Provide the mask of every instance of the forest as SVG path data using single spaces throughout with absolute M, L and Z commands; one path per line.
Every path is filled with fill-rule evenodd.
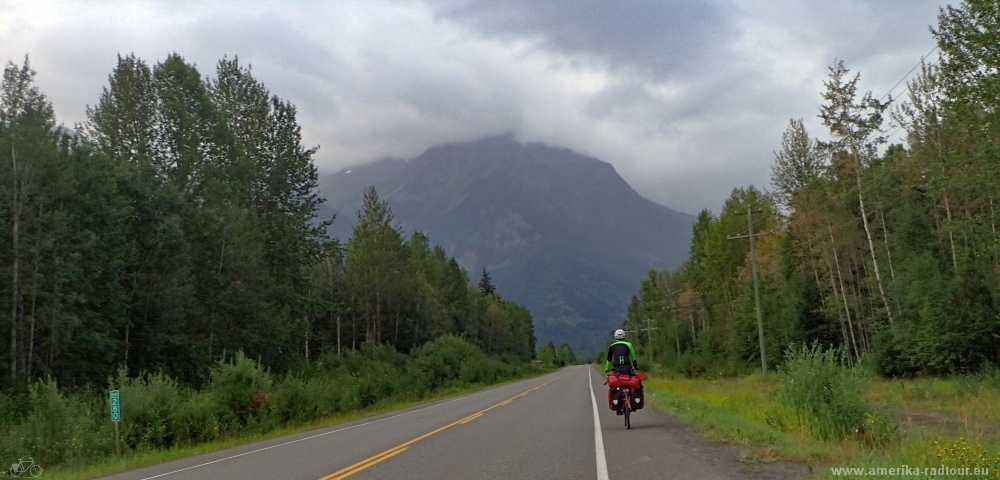
M 654 359 L 689 375 L 738 374 L 780 366 L 788 346 L 805 343 L 841 349 L 849 365 L 866 365 L 885 377 L 974 373 L 1000 363 L 1000 216 L 1000 34 L 996 2 L 970 1 L 940 10 L 938 25 L 930 30 L 936 42 L 937 62 L 920 61 L 900 98 L 859 91 L 860 75 L 835 60 L 822 87 L 818 117 L 825 131 L 817 138 L 807 133 L 803 119 L 791 119 L 773 158 L 770 190 L 752 186 L 735 188 L 718 214 L 702 210 L 695 225 L 689 257 L 677 271 L 650 271 L 631 301 L 624 324 L 642 348 L 653 350 Z M 896 132 L 905 136 L 905 145 L 888 141 Z
M 290 372 L 331 356 L 344 356 L 366 344 L 383 345 L 405 355 L 444 335 L 459 337 L 487 355 L 522 365 L 534 356 L 533 320 L 525 309 L 498 296 L 483 271 L 489 292 L 472 283 L 458 263 L 421 232 L 405 237 L 386 202 L 369 187 L 351 237 L 344 244 L 326 237 L 328 223 L 345 219 L 317 218 L 322 199 L 317 195 L 317 168 L 312 159 L 318 147 L 304 147 L 294 105 L 272 94 L 238 58 L 221 58 L 211 79 L 176 53 L 153 65 L 133 55 L 121 56 L 95 104 L 86 108 L 87 121 L 70 129 L 58 124 L 51 103 L 36 85 L 28 56 L 20 65 L 9 62 L 4 70 L 0 112 L 0 326 L 8 338 L 1 360 L 0 390 L 19 392 L 40 379 L 56 381 L 61 388 L 102 387 L 120 366 L 129 377 L 154 372 L 195 387 L 205 384 L 217 363 L 239 352 L 275 373 Z
M 316 147 L 304 147 L 294 105 L 272 94 L 237 58 L 221 58 L 211 79 L 176 53 L 152 66 L 134 55 L 120 56 L 95 105 L 87 107 L 85 123 L 69 128 L 57 123 L 51 103 L 35 84 L 29 59 L 5 65 L 0 96 L 0 312 L 0 330 L 9 335 L 0 363 L 0 458 L 11 459 L 29 455 L 48 468 L 74 468 L 98 464 L 117 455 L 119 424 L 124 455 L 265 435 L 282 428 L 300 428 L 359 412 L 534 373 L 535 339 L 531 315 L 525 308 L 501 297 L 485 269 L 477 285 L 470 283 L 468 273 L 422 232 L 406 237 L 374 187 L 367 187 L 351 237 L 342 243 L 326 235 L 333 218 L 318 218 L 323 199 L 317 195 Z M 121 422 L 108 420 L 109 389 L 120 392 Z

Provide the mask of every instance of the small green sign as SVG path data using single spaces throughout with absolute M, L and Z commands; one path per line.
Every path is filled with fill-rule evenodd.
M 119 390 L 111 390 L 110 393 L 111 420 L 118 423 L 121 419 L 121 410 L 120 405 Z

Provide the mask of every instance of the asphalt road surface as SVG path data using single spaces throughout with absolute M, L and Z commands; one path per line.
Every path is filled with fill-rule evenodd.
M 149 479 L 359 479 L 673 479 L 791 479 L 807 477 L 805 467 L 791 464 L 741 464 L 736 449 L 710 442 L 668 416 L 649 407 L 632 414 L 632 430 L 626 430 L 623 419 L 608 409 L 603 375 L 588 366 L 572 366 L 555 373 L 448 400 L 435 402 L 359 421 L 134 470 L 106 478 L 118 480 Z

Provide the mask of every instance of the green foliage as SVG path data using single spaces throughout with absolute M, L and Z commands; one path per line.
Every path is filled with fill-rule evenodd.
M 466 340 L 452 335 L 446 335 L 427 343 L 413 353 L 415 370 L 420 373 L 424 384 L 430 389 L 437 389 L 459 380 L 465 364 L 470 363 L 485 362 L 485 356 L 472 344 Z
M 69 396 L 63 395 L 51 379 L 32 384 L 29 388 L 23 418 L 0 421 L 0 427 L 5 433 L 0 439 L 0 454 L 5 458 L 17 458 L 30 455 L 41 465 L 81 465 L 113 453 L 113 435 L 106 420 L 104 405 L 87 392 Z
M 237 430 L 261 419 L 268 410 L 273 381 L 271 375 L 263 366 L 246 356 L 242 351 L 238 351 L 231 360 L 220 360 L 211 373 L 210 391 L 225 409 L 225 416 L 222 420 L 223 427 Z
M 162 372 L 131 377 L 123 367 L 108 382 L 109 387 L 120 391 L 122 419 L 120 426 L 123 454 L 191 445 L 254 433 L 263 433 L 280 426 L 295 426 L 391 401 L 419 400 L 444 389 L 496 382 L 521 375 L 522 368 L 485 355 L 473 343 L 456 336 L 443 336 L 418 348 L 410 357 L 388 346 L 369 343 L 344 355 L 326 354 L 316 368 L 299 375 L 289 374 L 274 382 L 268 370 L 241 352 L 218 362 L 211 372 L 211 380 L 202 390 L 192 390 Z M 86 390 L 70 395 L 60 392 L 53 380 L 34 382 L 23 396 L 0 395 L 0 455 L 6 458 L 31 455 L 45 467 L 86 465 L 114 455 L 113 426 L 110 421 L 107 391 Z
M 184 392 L 176 381 L 162 373 L 148 374 L 142 373 L 139 377 L 129 378 L 124 368 L 120 368 L 116 377 L 112 383 L 111 389 L 118 389 L 124 405 L 122 410 L 121 437 L 124 448 L 135 450 L 151 450 L 168 447 L 174 444 L 177 430 L 177 410 L 184 400 Z
M 481 278 L 478 284 L 478 287 L 481 295 L 486 296 L 492 295 L 496 293 L 496 288 L 492 281 L 492 279 L 484 267 Z
M 643 280 L 623 323 L 627 330 L 638 332 L 637 347 L 652 345 L 658 360 L 676 363 L 676 369 L 691 375 L 719 366 L 736 373 L 759 362 L 751 271 L 746 241 L 732 241 L 747 233 L 745 211 L 754 210 L 754 232 L 772 232 L 756 241 L 766 354 L 772 365 L 783 363 L 781 346 L 796 342 L 814 342 L 842 348 L 849 366 L 864 365 L 883 376 L 969 374 L 1000 361 L 1000 351 L 992 347 L 1000 333 L 1000 255 L 998 225 L 1000 170 L 994 160 L 998 154 L 1000 81 L 995 73 L 1000 57 L 996 28 L 996 5 L 990 2 L 970 1 L 942 8 L 933 34 L 941 54 L 938 64 L 922 64 L 918 75 L 909 82 L 906 98 L 890 112 L 887 103 L 870 92 L 859 92 L 860 76 L 838 61 L 831 65 L 822 87 L 823 103 L 819 109 L 827 141 L 811 139 L 800 121 L 792 120 L 783 136 L 772 170 L 773 193 L 766 194 L 753 187 L 735 189 L 718 215 L 703 210 L 693 228 L 689 258 L 677 272 L 658 272 Z M 907 132 L 907 144 L 884 147 L 884 120 L 887 113 Z M 650 339 L 641 331 L 647 319 L 656 319 L 659 329 Z M 670 279 L 669 291 L 679 291 L 675 298 L 667 297 L 657 275 Z M 687 314 L 693 325 L 686 334 L 674 325 Z
M 396 399 L 419 399 L 446 387 L 498 381 L 516 374 L 535 352 L 534 328 L 529 311 L 494 294 L 482 297 L 456 260 L 420 233 L 405 242 L 387 204 L 370 188 L 355 236 L 344 245 L 323 237 L 329 222 L 318 218 L 316 148 L 304 148 L 294 105 L 271 94 L 237 58 L 220 60 L 214 79 L 205 77 L 179 54 L 151 66 L 133 55 L 121 56 L 95 106 L 89 106 L 78 138 L 57 126 L 52 105 L 34 84 L 35 73 L 28 63 L 5 66 L 0 94 L 0 282 L 9 294 L 0 297 L 0 331 L 10 332 L 0 370 L 0 459 L 31 455 L 44 466 L 85 464 L 109 455 L 113 447 L 106 392 L 91 389 L 103 383 L 122 392 L 122 445 L 126 454 L 192 444 L 311 421 Z
M 10 354 L 0 357 L 0 387 L 21 388 L 48 374 L 66 388 L 100 384 L 108 376 L 107 365 L 124 365 L 129 377 L 152 371 L 177 381 L 178 386 L 202 386 L 221 372 L 214 362 L 226 352 L 240 351 L 283 374 L 295 370 L 327 352 L 346 353 L 368 342 L 397 356 L 386 361 L 399 371 L 407 363 L 397 358 L 442 335 L 461 335 L 489 355 L 530 360 L 534 353 L 534 328 L 528 311 L 496 295 L 479 296 L 460 265 L 420 232 L 405 242 L 388 205 L 373 188 L 367 190 L 354 237 L 343 245 L 323 237 L 329 222 L 318 218 L 317 171 L 312 158 L 317 148 L 304 148 L 294 106 L 269 92 L 237 58 L 219 60 L 214 78 L 206 78 L 179 54 L 171 54 L 154 66 L 133 55 L 120 56 L 96 104 L 88 107 L 80 138 L 62 135 L 47 97 L 34 85 L 35 72 L 27 62 L 5 66 L 0 104 L 0 281 L 13 294 L 0 297 L 2 331 L 9 333 Z M 137 433 L 136 446 L 166 443 L 161 432 Z M 228 423 L 240 425 L 253 420 L 242 404 Z M 217 392 L 227 401 L 236 401 L 232 392 Z M 267 408 L 267 399 L 259 398 L 257 408 Z
M 841 440 L 849 438 L 857 438 L 868 445 L 883 447 L 899 436 L 898 425 L 886 417 L 874 411 L 864 397 L 865 381 L 858 371 L 848 367 L 846 353 L 839 349 L 825 349 L 815 343 L 810 346 L 802 345 L 789 348 L 785 355 L 786 361 L 781 372 L 782 383 L 773 393 L 776 408 L 768 414 L 771 422 L 780 428 L 801 430 L 820 440 Z
M 226 413 L 217 395 L 211 391 L 202 391 L 198 392 L 191 392 L 182 402 L 177 405 L 174 416 L 176 429 L 174 436 L 177 445 L 193 445 L 205 442 L 213 441 L 222 437 L 228 432 L 224 431 L 222 420 Z M 128 401 L 123 399 L 123 403 Z

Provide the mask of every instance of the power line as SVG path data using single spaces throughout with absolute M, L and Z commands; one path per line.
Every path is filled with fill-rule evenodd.
M 919 62 L 913 66 L 910 70 L 885 93 L 879 100 L 881 103 L 885 98 L 890 96 L 893 91 L 901 84 L 908 79 L 908 78 L 924 61 L 928 57 L 938 49 L 938 47 L 936 44 L 928 53 L 921 57 Z
M 924 60 L 940 48 L 936 44 L 932 49 L 922 56 L 919 61 L 878 100 L 880 104 L 887 98 L 891 99 L 891 95 L 895 89 L 909 78 L 917 68 L 924 64 Z M 890 138 L 903 127 L 897 126 L 890 131 L 890 128 L 880 129 L 865 139 L 865 144 L 869 143 L 879 135 L 884 135 L 886 139 Z

